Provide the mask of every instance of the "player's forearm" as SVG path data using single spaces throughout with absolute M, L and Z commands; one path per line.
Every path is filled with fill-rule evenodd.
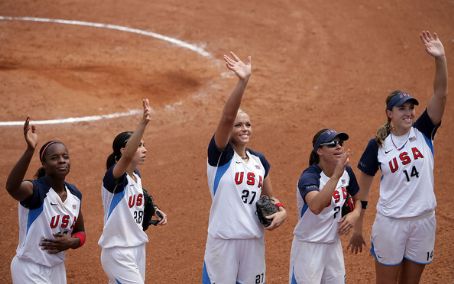
M 444 55 L 435 58 L 435 69 L 434 88 L 434 92 L 435 96 L 439 97 L 439 99 L 445 100 L 446 98 L 447 93 L 448 89 L 448 76 L 447 63 L 446 56 Z
M 6 186 L 8 193 L 14 197 L 15 197 L 20 186 L 24 178 L 34 153 L 34 149 L 28 147 L 11 171 L 7 179 Z
M 249 78 L 246 79 L 239 79 L 235 87 L 231 93 L 229 97 L 224 106 L 222 117 L 223 121 L 231 121 L 231 125 L 235 119 L 242 100 L 243 95 L 245 90 L 248 83 Z
M 138 125 L 136 129 L 131 136 L 126 145 L 124 153 L 121 155 L 126 159 L 132 159 L 134 156 L 139 146 L 145 130 L 147 123 L 143 121 L 141 121 Z
M 328 181 L 320 192 L 312 199 L 311 204 L 309 204 L 309 206 L 312 212 L 317 215 L 321 213 L 322 210 L 328 206 L 331 202 L 332 197 L 337 185 L 339 178 L 335 177 L 331 177 L 329 181 Z

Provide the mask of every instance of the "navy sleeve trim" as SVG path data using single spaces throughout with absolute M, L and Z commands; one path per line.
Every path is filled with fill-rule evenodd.
M 318 191 L 320 190 L 319 185 L 320 187 L 320 176 L 321 170 L 318 166 L 314 165 L 313 165 L 308 168 L 302 173 L 298 182 L 298 189 L 303 200 L 304 200 L 305 204 L 306 202 L 305 198 L 308 193 L 312 191 Z
M 428 114 L 426 109 L 416 121 L 413 126 L 426 136 L 428 138 L 432 140 L 433 139 L 435 135 L 437 130 L 441 124 L 435 125 Z
M 68 183 L 65 182 L 65 184 L 73 195 L 77 196 L 80 199 L 78 200 L 82 200 L 82 194 L 77 188 L 75 185 Z
M 370 176 L 375 176 L 375 175 L 379 168 L 378 155 L 378 143 L 374 140 L 376 139 L 371 139 L 365 149 L 358 163 L 358 169 L 359 169 L 366 174 Z
M 271 166 L 268 161 L 265 157 L 263 153 L 255 151 L 251 149 L 247 149 L 250 153 L 256 156 L 258 156 L 265 170 L 265 174 L 264 178 L 266 178 L 268 176 Z
M 355 175 L 351 167 L 347 165 L 346 170 L 350 179 L 349 184 L 347 187 L 347 191 L 350 195 L 354 196 L 355 195 L 359 192 L 359 186 Z
M 45 197 L 46 197 L 47 193 L 50 189 L 50 186 L 45 179 L 45 177 L 40 177 L 42 178 L 36 179 L 31 181 L 33 185 L 33 193 L 31 196 L 24 200 L 20 202 L 21 205 L 26 208 L 31 209 L 35 209 L 40 207 L 43 203 Z
M 232 147 L 229 142 L 223 150 L 218 149 L 218 148 L 215 142 L 214 135 L 213 136 L 210 141 L 208 148 L 208 161 L 209 165 L 214 167 L 218 167 L 222 166 L 226 164 L 233 158 L 234 152 L 234 151 Z
M 116 193 L 123 191 L 125 186 L 127 182 L 126 173 L 123 174 L 120 178 L 116 179 L 113 176 L 113 169 L 115 165 L 112 166 L 112 167 L 107 170 L 103 179 L 103 185 L 109 192 Z

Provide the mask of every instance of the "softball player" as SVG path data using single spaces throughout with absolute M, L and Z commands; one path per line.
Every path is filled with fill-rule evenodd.
M 345 133 L 339 133 L 331 129 L 322 129 L 313 137 L 313 149 L 310 156 L 309 167 L 303 171 L 298 182 L 297 188 L 298 222 L 294 231 L 294 237 L 291 250 L 289 280 L 290 284 L 302 283 L 306 284 L 333 283 L 345 283 L 345 271 L 342 247 L 339 237 L 340 234 L 347 234 L 359 217 L 360 211 L 360 203 L 356 198 L 359 188 L 353 170 L 347 165 L 349 154 L 344 151 L 343 144 L 350 137 Z M 342 217 L 341 209 L 346 201 L 347 193 L 353 196 L 357 204 L 354 211 Z
M 11 264 L 11 270 L 13 283 L 66 283 L 66 274 L 64 262 L 65 255 L 64 251 L 70 248 L 76 249 L 84 244 L 85 240 L 84 224 L 81 209 L 81 192 L 73 185 L 65 182 L 65 178 L 70 170 L 70 163 L 68 151 L 63 143 L 59 141 L 50 141 L 43 145 L 39 153 L 42 166 L 38 171 L 34 180 L 23 180 L 38 143 L 38 136 L 34 126 L 29 126 L 30 119 L 28 117 L 24 125 L 24 136 L 28 147 L 8 176 L 6 187 L 9 194 L 19 202 L 18 210 L 19 220 L 19 244 Z
M 370 140 L 359 162 L 358 167 L 362 172 L 359 179 L 360 188 L 365 191 L 362 197 L 366 201 L 374 175 L 381 168 L 380 195 L 377 207 L 377 215 L 372 229 L 371 242 L 371 253 L 375 257 L 377 283 L 397 283 L 400 270 L 400 283 L 418 283 L 426 264 L 431 263 L 433 258 L 436 225 L 435 214 L 436 202 L 434 192 L 434 181 L 433 172 L 434 166 L 433 139 L 443 115 L 447 93 L 447 67 L 445 54 L 443 46 L 437 35 L 425 31 L 419 36 L 427 52 L 435 58 L 435 72 L 434 93 L 422 115 L 415 122 L 415 111 L 414 106 L 420 104 L 417 100 L 405 92 L 395 90 L 386 100 L 386 112 L 388 120 L 386 124 L 377 131 L 377 135 L 375 139 Z M 352 243 L 353 247 L 361 247 L 361 228 L 358 228 L 356 234 L 359 238 Z
M 144 204 L 143 191 L 140 174 L 137 167 L 145 162 L 147 150 L 142 139 L 145 129 L 150 119 L 150 108 L 147 98 L 143 102 L 143 117 L 134 132 L 123 132 L 117 135 L 113 142 L 113 152 L 107 159 L 107 170 L 103 179 L 102 190 L 102 195 L 104 211 L 104 225 L 103 232 L 98 243 L 102 247 L 101 260 L 102 266 L 109 279 L 109 283 L 145 283 L 146 245 L 149 236 L 143 231 L 142 223 L 144 211 Z M 164 216 L 158 224 L 164 226 L 167 222 L 167 218 L 165 213 L 157 209 Z
M 256 202 L 263 193 L 272 197 L 272 189 L 269 174 L 270 165 L 263 155 L 246 147 L 249 141 L 252 131 L 251 123 L 248 115 L 239 109 L 243 94 L 251 74 L 251 58 L 245 64 L 232 52 L 232 57 L 224 56 L 227 67 L 235 73 L 239 79 L 238 83 L 225 104 L 222 116 L 215 133 L 208 146 L 207 176 L 212 202 L 210 213 L 202 280 L 204 284 L 240 283 L 244 284 L 253 283 L 265 283 L 265 258 L 263 232 L 263 228 L 256 215 Z M 282 224 L 288 214 L 278 201 L 279 211 L 269 217 L 273 219 L 271 224 L 267 229 L 274 229 Z

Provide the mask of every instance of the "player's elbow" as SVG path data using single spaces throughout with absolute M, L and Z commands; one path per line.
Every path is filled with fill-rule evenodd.
M 311 204 L 313 205 L 309 205 L 309 208 L 313 214 L 318 215 L 323 211 L 324 207 L 320 206 L 317 204 Z

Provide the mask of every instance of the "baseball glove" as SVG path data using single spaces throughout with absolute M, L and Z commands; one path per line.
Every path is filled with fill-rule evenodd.
M 155 205 L 152 196 L 145 190 L 147 189 L 143 189 L 144 203 L 144 213 L 142 225 L 144 231 L 146 231 L 150 225 L 154 225 L 156 226 L 163 217 L 159 211 L 156 210 L 159 208 Z M 151 218 L 156 215 L 159 219 L 160 220 L 155 220 Z
M 271 223 L 273 219 L 267 219 L 266 216 L 269 216 L 277 212 L 278 212 L 278 208 L 274 203 L 274 202 L 270 197 L 266 195 L 262 195 L 258 201 L 256 203 L 256 210 L 258 218 L 260 222 L 264 227 L 268 227 Z
M 341 214 L 344 216 L 353 211 L 355 207 L 355 205 L 354 201 L 352 197 L 349 193 L 347 193 L 347 197 L 343 205 Z

